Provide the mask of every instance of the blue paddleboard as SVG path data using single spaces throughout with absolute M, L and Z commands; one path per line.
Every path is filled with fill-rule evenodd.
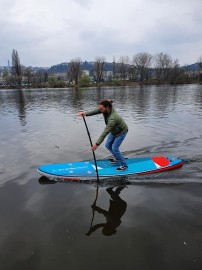
M 99 178 L 107 178 L 137 174 L 148 174 L 160 172 L 174 169 L 183 166 L 183 161 L 175 157 L 171 156 L 153 156 L 155 157 L 132 158 L 125 159 L 129 169 L 122 171 L 115 171 L 120 165 L 117 163 L 111 164 L 109 160 L 97 160 L 97 166 Z M 70 181 L 96 179 L 97 175 L 94 161 L 89 161 L 69 162 L 57 164 L 49 164 L 40 166 L 37 170 L 41 175 L 53 180 Z

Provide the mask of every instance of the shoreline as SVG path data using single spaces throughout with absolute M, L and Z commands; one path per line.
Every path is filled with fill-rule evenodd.
M 144 83 L 138 82 L 131 82 L 127 83 L 120 81 L 122 82 L 116 83 L 106 83 L 92 84 L 88 86 L 72 85 L 67 85 L 63 87 L 53 87 L 46 85 L 47 86 L 42 85 L 38 85 L 36 86 L 32 85 L 28 86 L 24 86 L 24 85 L 20 87 L 0 86 L 0 90 L 7 90 L 34 89 L 79 89 L 94 88 L 113 87 L 134 87 L 141 86 L 139 87 L 148 86 L 156 86 L 175 85 L 183 85 L 198 84 L 202 84 L 202 82 L 194 80 L 187 82 L 180 81 L 178 82 L 163 82 L 165 83 L 157 82 L 142 82 Z

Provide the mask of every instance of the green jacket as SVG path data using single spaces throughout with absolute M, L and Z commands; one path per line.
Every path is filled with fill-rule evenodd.
M 98 146 L 102 143 L 105 138 L 110 132 L 116 137 L 128 131 L 128 127 L 127 125 L 120 115 L 114 110 L 113 106 L 109 114 L 107 115 L 103 114 L 105 120 L 106 126 L 104 130 L 101 134 L 99 138 L 96 143 Z M 86 116 L 90 116 L 102 113 L 103 112 L 100 112 L 99 108 L 88 112 L 86 112 Z

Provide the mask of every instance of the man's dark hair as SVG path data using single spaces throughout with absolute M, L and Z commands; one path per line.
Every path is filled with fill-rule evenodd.
M 112 100 L 108 101 L 110 100 L 102 100 L 99 104 L 99 105 L 103 105 L 105 108 L 108 107 L 109 107 L 111 110 L 112 106 L 113 101 Z

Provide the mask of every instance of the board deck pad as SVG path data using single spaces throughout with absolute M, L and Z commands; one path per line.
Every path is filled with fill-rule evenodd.
M 101 160 L 97 160 L 97 164 L 98 174 L 100 178 L 123 176 L 131 175 L 136 174 L 146 174 L 159 172 L 173 169 L 179 167 L 183 165 L 183 161 L 175 157 L 171 156 L 166 157 L 164 156 L 157 156 L 153 157 L 129 158 L 125 160 L 128 166 L 128 170 L 118 171 L 115 170 L 121 165 L 118 163 L 112 164 L 106 159 Z M 88 179 L 97 178 L 96 167 L 94 162 L 95 161 L 91 160 L 89 161 L 68 162 L 57 164 L 49 164 L 38 167 L 38 172 L 42 175 L 47 177 L 50 179 L 58 179 L 70 181 L 73 180 Z

